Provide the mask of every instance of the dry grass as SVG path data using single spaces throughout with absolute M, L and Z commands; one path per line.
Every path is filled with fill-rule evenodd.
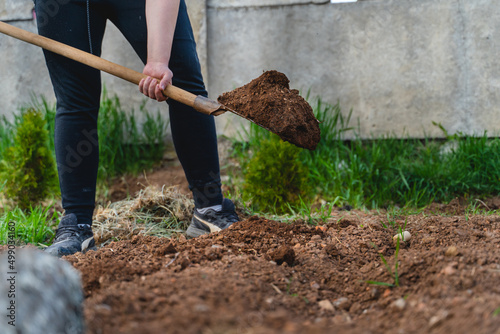
M 136 198 L 112 203 L 105 207 L 99 207 L 96 212 L 93 223 L 94 236 L 97 244 L 101 245 L 111 241 L 130 239 L 133 235 L 142 234 L 169 237 L 184 232 L 191 217 L 194 206 L 193 201 L 178 191 L 177 187 L 163 187 L 160 191 L 152 187 L 148 187 L 141 191 Z

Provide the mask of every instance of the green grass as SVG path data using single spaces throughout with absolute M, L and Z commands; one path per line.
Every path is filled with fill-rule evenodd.
M 498 307 L 493 313 L 493 317 L 495 317 L 499 315 L 500 315 L 500 307 Z
M 58 222 L 59 214 L 55 210 L 52 214 L 49 207 L 37 206 L 28 211 L 24 211 L 18 208 L 5 212 L 0 218 L 0 244 L 6 244 L 12 239 L 17 245 L 30 243 L 36 245 L 49 243 L 54 236 L 53 226 Z M 13 221 L 13 224 L 8 224 Z
M 13 140 L 13 133 L 11 130 L 11 125 L 4 116 L 3 116 L 0 122 L 0 159 L 2 159 L 3 155 L 3 154 L 8 147 L 12 146 Z
M 388 208 L 396 206 L 411 209 L 424 207 L 434 201 L 447 202 L 456 197 L 483 198 L 500 194 L 500 139 L 488 137 L 487 132 L 480 136 L 450 135 L 440 126 L 443 131 L 445 139 L 435 140 L 430 139 L 397 138 L 389 135 L 377 138 L 361 139 L 358 135 L 359 123 L 356 127 L 351 125 L 352 112 L 342 114 L 339 105 L 328 105 L 317 98 L 312 104 L 316 116 L 320 121 L 321 139 L 315 151 L 302 150 L 299 158 L 309 171 L 309 183 L 314 189 L 318 199 L 341 206 L 348 205 L 357 208 Z M 234 141 L 234 157 L 239 160 L 242 167 L 258 151 L 262 142 L 275 135 L 251 123 L 249 128 L 241 130 L 239 138 Z M 294 212 L 303 212 L 304 208 L 310 207 L 313 202 L 305 202 L 292 208 Z M 233 174 L 236 186 L 238 178 Z
M 127 114 L 123 109 L 117 96 L 110 98 L 104 90 L 99 117 L 98 128 L 100 160 L 98 176 L 100 180 L 111 178 L 128 173 L 133 174 L 137 174 L 152 167 L 156 163 L 160 161 L 166 148 L 165 139 L 168 124 L 161 116 L 160 111 L 155 114 L 146 111 L 143 104 L 140 109 L 145 118 L 141 129 L 137 122 L 137 117 L 134 110 Z
M 114 178 L 126 174 L 136 175 L 150 168 L 162 160 L 164 152 L 166 148 L 165 139 L 167 132 L 168 122 L 161 115 L 159 110 L 155 113 L 146 111 L 143 103 L 138 113 L 133 110 L 124 110 L 117 97 L 110 97 L 104 89 L 98 122 L 99 151 L 98 190 L 104 193 L 108 183 Z M 23 211 L 8 201 L 3 201 L 0 211 L 2 221 L 0 244 L 7 243 L 8 221 L 16 222 L 15 238 L 17 243 L 43 243 L 52 238 L 54 234 L 50 222 L 56 218 L 47 216 L 48 210 L 38 206 L 31 210 Z M 54 122 L 57 108 L 42 97 L 33 99 L 30 105 L 22 108 L 9 120 L 5 117 L 0 119 L 0 161 L 4 156 L 4 152 L 13 145 L 14 134 L 20 123 L 22 111 L 31 108 L 41 111 L 46 123 L 46 128 L 49 133 L 49 149 L 55 158 L 54 145 Z M 6 181 L 0 178 L 0 189 L 3 194 Z M 6 200 L 0 196 L 0 200 Z

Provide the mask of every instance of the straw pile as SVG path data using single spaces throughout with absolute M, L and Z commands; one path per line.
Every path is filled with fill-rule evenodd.
M 184 231 L 191 217 L 194 206 L 193 201 L 185 195 L 181 194 L 176 187 L 163 187 L 160 191 L 152 187 L 147 187 L 138 194 L 136 198 L 112 203 L 105 207 L 99 207 L 96 212 L 93 223 L 94 236 L 97 244 L 102 245 L 109 241 L 129 239 L 138 234 L 144 234 L 168 237 Z

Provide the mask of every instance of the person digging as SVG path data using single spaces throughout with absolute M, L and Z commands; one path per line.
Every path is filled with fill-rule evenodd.
M 166 86 L 171 84 L 197 95 L 208 96 L 203 81 L 192 30 L 184 0 L 69 0 L 55 7 L 52 0 L 35 0 L 35 9 L 39 34 L 96 55 L 100 56 L 105 26 L 108 19 L 113 22 L 129 42 L 145 65 L 143 73 L 149 76 L 140 82 L 138 90 L 146 96 L 161 102 L 166 100 L 168 105 L 173 142 L 193 195 L 195 206 L 192 221 L 186 232 L 188 237 L 196 237 L 200 235 L 225 229 L 239 220 L 233 203 L 222 196 L 215 124 L 213 117 L 197 112 L 193 108 L 167 98 L 162 93 Z M 43 50 L 57 102 L 55 125 L 55 150 L 63 206 L 65 213 L 59 224 L 54 241 L 45 251 L 55 256 L 63 256 L 96 248 L 92 229 L 92 219 L 95 203 L 98 156 L 97 120 L 100 102 L 101 86 L 100 71 L 51 52 Z

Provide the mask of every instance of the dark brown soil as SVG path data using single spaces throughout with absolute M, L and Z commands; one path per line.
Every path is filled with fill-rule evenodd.
M 277 134 L 280 138 L 297 146 L 311 150 L 315 149 L 320 139 L 319 121 L 315 118 L 311 106 L 300 96 L 298 90 L 289 88 L 289 80 L 285 74 L 273 70 L 266 72 L 246 85 L 221 95 L 218 99 L 220 103 L 236 111 L 236 113 Z
M 396 233 L 384 214 L 339 211 L 320 228 L 300 222 L 285 224 L 257 217 L 251 217 L 220 233 L 189 240 L 136 236 L 131 240 L 110 243 L 100 250 L 66 257 L 82 274 L 85 296 L 85 315 L 90 333 L 398 333 L 500 333 L 500 216 L 464 216 L 418 215 L 408 217 L 406 229 L 413 234 L 410 243 L 402 245 L 396 258 L 393 237 Z M 368 280 L 394 284 L 394 279 L 382 263 L 380 253 L 392 268 L 399 262 L 399 288 L 370 284 Z M 397 219 L 395 223 L 403 225 L 406 221 Z
M 130 197 L 136 197 L 137 193 L 149 186 L 153 186 L 160 190 L 163 187 L 177 186 L 181 193 L 192 197 L 192 194 L 188 187 L 188 183 L 185 177 L 184 171 L 180 165 L 170 165 L 156 168 L 154 170 L 142 175 L 136 176 L 124 176 L 115 180 L 110 187 L 107 196 L 106 201 L 114 202 L 126 199 Z

